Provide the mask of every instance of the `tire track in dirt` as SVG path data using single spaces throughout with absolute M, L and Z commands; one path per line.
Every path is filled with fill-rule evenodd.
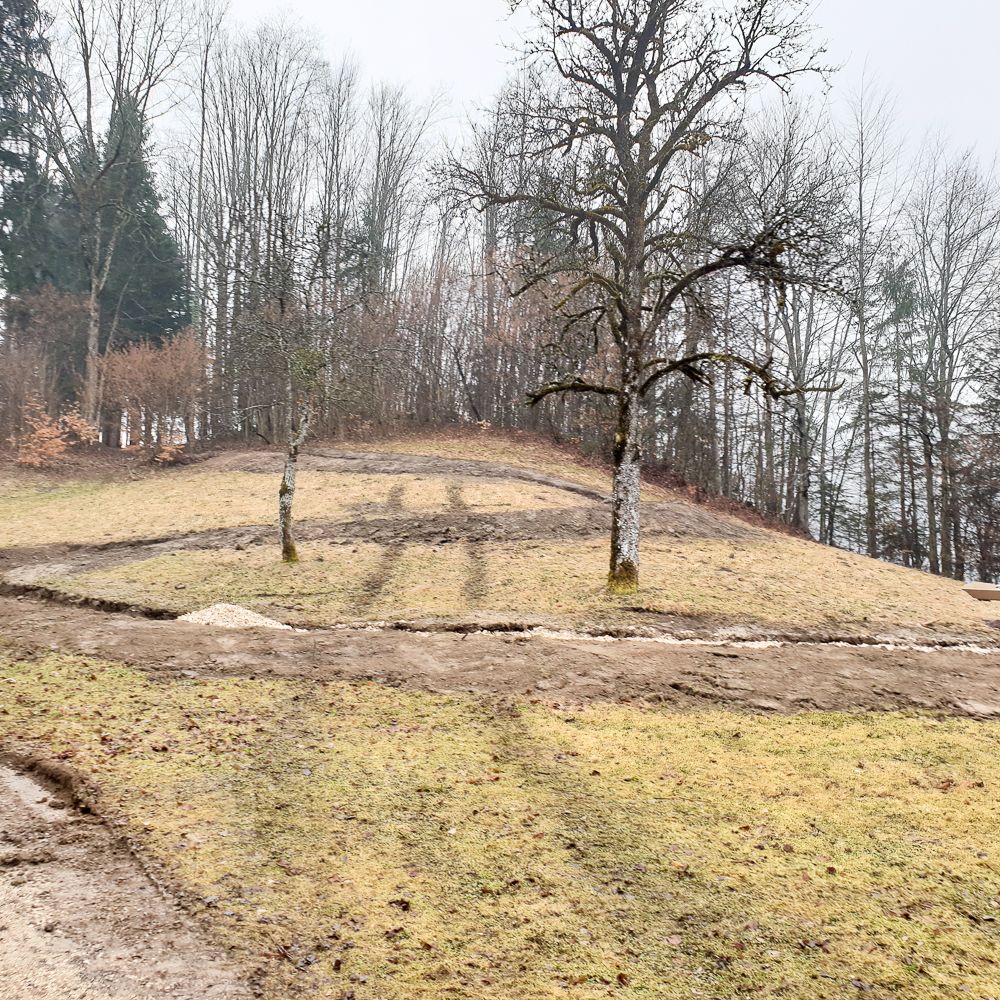
M 402 558 L 403 552 L 403 542 L 397 538 L 386 545 L 373 572 L 363 581 L 354 605 L 356 613 L 365 614 L 376 603 L 393 576 Z M 401 514 L 405 510 L 403 500 L 407 489 L 406 484 L 400 483 L 392 487 L 385 505 L 386 510 L 393 515 Z
M 470 538 L 462 543 L 467 566 L 463 584 L 463 594 L 468 603 L 474 607 L 486 599 L 489 587 L 485 547 L 482 542 L 474 538 Z M 462 486 L 456 482 L 448 485 L 449 510 L 462 517 L 470 514 L 470 509 L 464 497 Z
M 254 993 L 240 980 L 230 961 L 205 943 L 195 923 L 167 898 L 127 848 L 101 822 L 75 808 L 76 789 L 61 772 L 51 787 L 0 758 L 0 996 L 15 1000 L 152 1000 L 168 996 L 177 1000 L 248 1000 Z M 42 772 L 56 778 L 50 766 Z
M 461 631 L 408 631 L 362 628 L 308 633 L 249 630 L 240 632 L 0 597 L 0 638 L 14 655 L 47 655 L 54 651 L 131 664 L 159 677 L 206 677 L 303 678 L 315 683 L 371 681 L 446 694 L 461 692 L 490 697 L 532 696 L 563 704 L 635 700 L 680 709 L 720 707 L 755 712 L 922 710 L 1000 721 L 1000 650 L 976 652 L 959 648 L 915 649 L 819 644 L 737 644 L 705 639 L 696 644 L 663 645 L 655 640 L 595 639 L 584 636 Z

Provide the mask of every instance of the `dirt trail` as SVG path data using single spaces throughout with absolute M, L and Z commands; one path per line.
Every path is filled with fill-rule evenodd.
M 575 482 L 517 466 L 493 462 L 447 459 L 431 456 L 372 452 L 355 452 L 312 448 L 300 460 L 300 468 L 306 470 L 357 473 L 368 475 L 400 475 L 404 474 L 458 476 L 479 479 L 518 480 L 573 493 L 594 501 L 603 502 L 608 500 L 608 493 Z M 280 472 L 283 460 L 281 454 L 276 452 L 255 451 L 227 453 L 207 460 L 201 467 L 218 471 Z
M 51 649 L 127 662 L 157 675 L 283 677 L 321 681 L 368 680 L 438 692 L 539 698 L 547 702 L 576 704 L 593 701 L 638 701 L 685 709 L 719 707 L 741 710 L 791 713 L 812 710 L 932 710 L 984 719 L 1000 719 L 1000 653 L 984 655 L 947 647 L 929 652 L 836 645 L 794 645 L 760 648 L 700 645 L 670 645 L 632 640 L 596 641 L 531 634 L 457 633 L 415 633 L 392 630 L 341 630 L 300 633 L 253 631 L 237 632 L 48 604 L 27 599 L 0 598 L 0 636 L 26 651 Z
M 60 792 L 53 792 L 10 767 L 0 766 L 0 1000 L 239 1000 L 253 995 L 239 980 L 233 964 L 206 946 L 190 919 L 160 893 L 129 852 L 100 823 L 74 809 Z

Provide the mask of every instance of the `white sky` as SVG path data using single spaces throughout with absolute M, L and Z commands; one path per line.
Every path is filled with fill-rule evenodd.
M 959 148 L 976 146 L 985 160 L 992 160 L 1000 150 L 1000 90 L 995 81 L 995 51 L 1000 32 L 1000 0 L 816 0 L 814 21 L 828 44 L 829 60 L 843 67 L 834 82 L 835 93 L 845 94 L 855 87 L 864 69 L 895 96 L 901 135 L 916 145 L 927 132 L 940 132 Z M 505 0 L 287 0 L 280 7 L 263 0 L 230 0 L 233 17 L 249 23 L 263 16 L 291 16 L 318 33 L 331 60 L 352 52 L 366 76 L 407 85 L 420 98 L 445 94 L 452 116 L 486 104 L 505 78 L 509 44 L 518 37 Z

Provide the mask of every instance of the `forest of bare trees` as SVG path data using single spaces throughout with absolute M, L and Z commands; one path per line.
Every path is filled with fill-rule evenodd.
M 389 430 L 465 424 L 542 432 L 615 462 L 618 570 L 626 580 L 638 569 L 638 527 L 629 508 L 641 461 L 698 497 L 724 497 L 826 542 L 941 574 L 1000 582 L 1000 191 L 990 168 L 942 136 L 904 147 L 895 128 L 892 99 L 874 82 L 848 94 L 826 64 L 805 3 L 790 0 L 706 3 L 693 0 L 531 0 L 533 31 L 504 91 L 457 134 L 443 127 L 438 103 L 367 78 L 353 62 L 330 63 L 307 28 L 276 20 L 243 30 L 213 7 L 146 0 L 3 0 L 0 4 L 0 242 L 4 312 L 0 343 L 0 440 L 17 444 L 40 405 L 55 420 L 72 410 L 99 428 L 104 444 L 154 450 L 235 440 L 266 441 L 298 453 L 304 432 L 355 439 Z

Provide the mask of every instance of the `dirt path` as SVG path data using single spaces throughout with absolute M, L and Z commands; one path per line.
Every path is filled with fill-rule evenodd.
M 290 677 L 320 681 L 369 680 L 439 692 L 467 692 L 486 696 L 531 697 L 565 704 L 623 700 L 662 704 L 684 709 L 713 707 L 786 713 L 810 710 L 935 710 L 979 718 L 1000 718 L 1000 652 L 984 655 L 952 648 L 928 652 L 839 645 L 734 646 L 680 645 L 638 640 L 603 641 L 529 634 L 453 633 L 417 634 L 392 630 L 349 630 L 301 633 L 223 630 L 11 598 L 0 598 L 0 635 L 27 651 L 53 649 L 122 661 L 159 675 Z
M 404 474 L 458 476 L 476 479 L 517 480 L 569 492 L 594 501 L 603 502 L 609 500 L 608 493 L 575 482 L 517 466 L 492 462 L 447 459 L 431 456 L 374 452 L 356 452 L 311 448 L 300 460 L 300 469 L 307 470 L 356 473 L 368 475 L 400 475 Z M 227 453 L 210 459 L 202 464 L 203 468 L 221 471 L 280 473 L 283 457 L 277 452 L 254 451 Z
M 193 924 L 176 905 L 166 900 L 127 850 L 118 844 L 103 825 L 73 808 L 60 793 L 54 793 L 10 767 L 0 766 L 0 999 L 5 1000 L 243 1000 L 253 994 L 240 982 L 232 965 L 204 943 Z

